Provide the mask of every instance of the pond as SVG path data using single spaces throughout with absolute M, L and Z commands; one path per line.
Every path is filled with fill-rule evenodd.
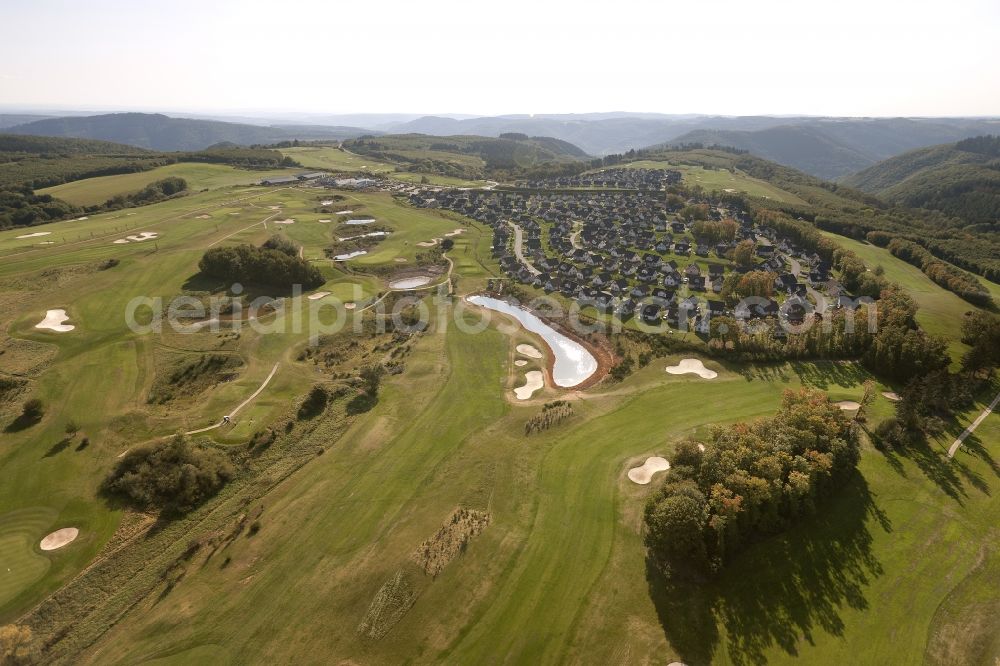
M 546 323 L 536 315 L 526 309 L 495 298 L 479 295 L 467 298 L 470 303 L 514 317 L 527 330 L 540 336 L 552 351 L 554 357 L 553 380 L 558 387 L 570 387 L 579 385 L 593 375 L 598 369 L 597 360 L 583 345 L 560 333 Z

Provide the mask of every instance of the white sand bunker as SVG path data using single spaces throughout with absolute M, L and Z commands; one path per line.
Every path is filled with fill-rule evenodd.
M 516 348 L 517 353 L 530 358 L 537 359 L 543 358 L 542 353 L 534 346 L 527 344 L 518 344 Z
M 464 233 L 465 230 L 461 228 L 458 228 L 450 232 L 447 233 L 444 235 L 449 237 L 458 235 Z
M 373 218 L 365 218 L 363 219 L 354 219 L 345 221 L 344 224 L 349 225 L 362 225 L 373 224 L 376 220 Z
M 542 388 L 544 384 L 543 379 L 543 375 L 541 371 L 530 371 L 525 374 L 526 384 L 523 386 L 515 388 L 514 392 L 518 400 L 525 400 L 531 397 L 533 393 Z
M 342 215 L 351 214 L 355 211 L 351 210 L 343 210 L 339 211 L 335 211 L 335 213 L 333 214 Z
M 331 200 L 325 200 L 320 202 L 322 204 L 321 205 L 325 206 L 332 205 L 334 202 Z
M 307 298 L 310 300 L 317 300 L 322 298 L 332 293 L 328 291 L 321 291 L 309 295 Z
M 901 400 L 901 396 L 897 393 L 892 391 L 882 392 L 883 397 L 891 401 L 897 402 Z
M 295 223 L 294 219 L 289 218 L 289 219 L 282 220 L 278 220 L 273 223 L 277 224 L 282 224 L 286 225 Z
M 389 287 L 393 289 L 411 289 L 423 286 L 429 284 L 432 278 L 428 276 L 416 276 L 414 277 L 401 279 L 390 282 Z
M 853 401 L 842 401 L 835 403 L 841 410 L 848 411 L 858 410 L 861 406 L 859 402 Z
M 79 529 L 72 527 L 68 528 L 63 528 L 51 533 L 43 538 L 39 545 L 40 549 L 44 551 L 52 551 L 64 547 L 76 539 L 79 534 Z
M 415 243 L 421 247 L 433 247 L 437 245 L 439 239 L 433 239 L 430 241 L 426 241 Z
M 270 208 L 268 209 L 275 210 L 279 210 L 281 209 L 281 205 L 272 205 L 268 207 Z
M 393 261 L 397 263 L 407 263 L 407 259 L 402 257 L 395 257 Z
M 320 218 L 319 223 L 330 223 L 333 221 L 330 219 L 321 219 Z
M 352 302 L 348 302 L 344 304 L 344 308 L 347 310 L 353 310 L 357 307 L 356 303 Z
M 665 459 L 657 456 L 647 458 L 642 466 L 633 468 L 628 471 L 628 478 L 636 484 L 645 485 L 649 483 L 655 473 L 668 470 L 670 466 L 669 462 Z
M 717 377 L 719 373 L 706 368 L 701 360 L 688 358 L 689 359 L 683 359 L 675 366 L 668 366 L 665 370 L 672 375 L 688 374 L 695 374 L 704 379 L 713 379 Z
M 197 215 L 197 219 L 211 219 L 211 216 L 207 214 Z
M 515 366 L 522 367 L 527 365 L 528 361 L 523 359 L 519 359 L 514 361 Z
M 34 328 L 50 330 L 59 333 L 68 332 L 74 330 L 75 326 L 63 323 L 69 319 L 64 309 L 53 309 L 47 311 L 45 318 L 39 323 Z
M 156 239 L 159 236 L 158 232 L 140 232 L 139 234 L 127 236 L 128 237 L 112 241 L 116 244 L 124 244 L 132 242 L 141 242 L 152 239 Z
M 49 235 L 52 233 L 50 232 L 44 231 L 42 232 L 36 232 L 17 236 L 16 239 L 25 239 L 39 237 Z
M 348 253 L 337 255 L 333 257 L 333 261 L 346 261 L 354 258 L 360 256 L 367 254 L 367 251 L 363 250 L 359 250 Z

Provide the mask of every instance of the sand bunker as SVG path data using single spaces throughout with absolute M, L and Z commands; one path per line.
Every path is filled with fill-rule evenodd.
M 431 278 L 427 276 L 418 276 L 397 280 L 389 283 L 389 287 L 393 289 L 412 289 L 426 285 L 431 282 Z
M 541 371 L 530 371 L 525 374 L 526 384 L 523 386 L 515 388 L 514 392 L 518 400 L 524 400 L 528 399 L 538 390 L 542 388 L 544 384 L 543 379 L 543 375 Z
M 337 255 L 333 257 L 333 261 L 344 261 L 349 260 L 358 256 L 367 254 L 367 251 L 362 250 L 358 250 L 350 253 Z
M 319 223 L 330 223 L 333 221 L 330 219 L 321 219 L 320 218 Z
M 52 551 L 64 547 L 76 539 L 79 534 L 79 529 L 72 527 L 68 528 L 63 528 L 51 533 L 42 539 L 39 545 L 40 549 L 44 551 Z
M 719 373 L 706 368 L 701 360 L 688 358 L 689 359 L 683 359 L 675 366 L 669 366 L 665 369 L 668 373 L 676 375 L 685 374 L 695 374 L 704 379 L 713 379 L 717 377 Z
M 901 400 L 901 395 L 900 397 L 898 393 L 890 391 L 885 391 L 887 392 L 882 392 L 883 397 L 891 401 L 897 402 Z
M 294 219 L 288 218 L 290 219 L 280 220 L 274 221 L 275 224 L 283 224 L 287 225 L 296 223 Z
M 407 263 L 407 259 L 402 257 L 395 257 L 393 261 L 397 263 Z
M 68 332 L 74 330 L 75 326 L 63 323 L 69 319 L 64 309 L 53 309 L 47 311 L 45 318 L 39 323 L 34 328 L 50 330 L 59 333 Z
M 332 205 L 334 202 L 331 200 L 325 200 L 320 202 L 322 204 L 321 205 L 325 206 Z
M 278 205 L 273 205 L 268 207 L 270 208 L 268 209 L 275 210 L 280 210 L 282 206 Z
M 197 215 L 197 219 L 211 219 L 211 216 L 207 214 Z
M 649 483 L 655 473 L 668 470 L 670 466 L 669 462 L 665 458 L 654 456 L 647 458 L 642 466 L 633 468 L 628 471 L 628 478 L 636 484 L 645 485 Z
M 341 211 L 335 211 L 334 214 L 341 215 L 351 214 L 355 211 L 351 210 L 343 210 Z
M 463 233 L 464 229 L 459 228 L 445 234 L 445 236 L 452 237 L 450 236 L 455 236 Z
M 523 359 L 519 359 L 514 362 L 515 366 L 522 367 L 527 365 L 528 361 Z
M 116 244 L 124 244 L 132 242 L 141 242 L 152 239 L 156 239 L 159 235 L 158 232 L 140 232 L 139 234 L 127 236 L 126 238 L 120 239 L 113 241 Z
M 49 235 L 52 233 L 50 232 L 45 231 L 41 232 L 37 232 L 21 235 L 16 237 L 16 239 L 25 239 L 39 237 Z
M 835 403 L 839 408 L 843 410 L 848 411 L 858 410 L 861 406 L 859 402 L 853 401 L 841 401 L 836 403 Z
M 376 220 L 371 218 L 367 218 L 365 219 L 354 219 L 345 221 L 344 224 L 349 225 L 362 225 L 373 224 Z
M 527 344 L 518 344 L 516 348 L 517 353 L 530 358 L 537 359 L 543 358 L 543 354 L 534 346 Z
M 356 303 L 352 302 L 349 302 L 344 304 L 344 308 L 347 310 L 353 310 L 357 308 Z
M 321 291 L 309 295 L 307 298 L 310 300 L 317 300 L 322 298 L 332 293 L 328 291 Z
M 372 232 L 348 237 L 338 237 L 338 241 L 342 242 L 361 238 L 372 237 L 381 237 L 388 236 L 390 232 L 381 231 Z

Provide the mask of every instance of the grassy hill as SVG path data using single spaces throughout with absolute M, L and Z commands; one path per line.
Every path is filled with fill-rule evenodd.
M 406 163 L 416 170 L 464 178 L 480 178 L 492 172 L 530 169 L 543 164 L 577 162 L 588 157 L 581 149 L 565 141 L 548 137 L 529 137 L 523 134 L 511 133 L 497 138 L 477 136 L 435 136 L 419 134 L 389 135 L 374 137 L 367 136 L 344 142 L 344 147 L 351 152 L 389 162 Z
M 962 122 L 897 118 L 893 119 L 810 119 L 757 130 L 730 130 L 700 129 L 682 135 L 669 142 L 674 145 L 693 144 L 730 146 L 822 178 L 835 179 L 858 171 L 885 159 L 916 148 L 974 136 L 997 126 L 996 122 L 971 120 Z
M 39 195 L 48 195 L 78 206 L 92 206 L 102 204 L 113 197 L 137 192 L 153 182 L 170 177 L 179 177 L 185 180 L 189 190 L 194 191 L 237 185 L 255 184 L 265 177 L 292 175 L 296 171 L 282 170 L 249 170 L 221 164 L 181 162 L 134 173 L 103 176 L 74 181 L 35 191 Z
M 219 143 L 246 145 L 268 144 L 297 139 L 336 139 L 359 135 L 363 131 L 352 128 L 285 127 L 280 128 L 207 120 L 168 117 L 162 114 L 132 113 L 119 113 L 80 117 L 69 117 L 45 119 L 10 127 L 6 131 L 15 134 L 83 138 L 117 142 L 159 151 L 181 151 L 200 150 Z
M 887 201 L 907 206 L 937 210 L 949 215 L 962 218 L 969 224 L 984 225 L 1000 230 L 1000 137 L 982 137 L 977 139 L 919 149 L 884 161 L 842 179 L 843 184 L 874 194 Z

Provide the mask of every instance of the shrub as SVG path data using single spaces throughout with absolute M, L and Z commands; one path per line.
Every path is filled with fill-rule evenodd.
M 167 441 L 137 448 L 127 453 L 103 483 L 102 489 L 107 495 L 119 498 L 140 509 L 160 509 L 169 514 L 180 514 L 191 510 L 216 493 L 234 474 L 234 468 L 225 454 L 218 450 L 203 446 L 192 446 L 180 434 Z

